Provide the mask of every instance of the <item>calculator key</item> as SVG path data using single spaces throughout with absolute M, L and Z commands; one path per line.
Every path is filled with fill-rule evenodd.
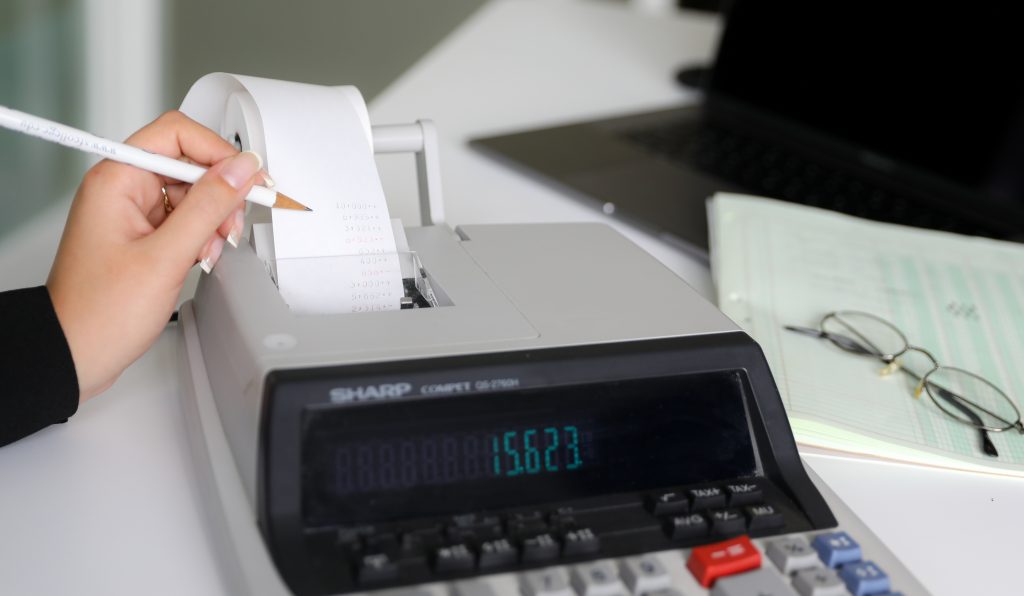
M 479 568 L 482 570 L 492 570 L 515 564 L 518 559 L 518 549 L 510 543 L 507 539 L 502 538 L 500 539 L 486 541 L 480 544 L 479 551 Z
M 556 567 L 529 572 L 522 574 L 520 587 L 524 596 L 576 596 L 570 587 L 564 570 Z
M 726 494 L 720 487 L 709 487 L 707 488 L 690 489 L 688 492 L 691 502 L 691 509 L 696 510 L 725 507 L 727 502 Z
M 571 507 L 563 507 L 557 512 L 549 515 L 548 519 L 548 523 L 552 530 L 559 532 L 565 532 L 576 529 L 580 526 L 577 521 L 576 516 Z
M 539 511 L 529 511 L 516 513 L 509 515 L 506 525 L 509 536 L 515 540 L 519 540 L 540 534 L 548 531 L 548 527 L 543 514 Z
M 801 536 L 791 536 L 772 540 L 766 543 L 766 555 L 782 573 L 789 575 L 799 570 L 817 567 L 821 565 L 816 551 L 812 549 L 806 539 Z
M 484 525 L 471 527 L 449 526 L 446 530 L 447 538 L 451 541 L 475 544 L 488 540 L 500 538 L 504 536 L 502 526 L 498 524 L 492 525 Z
M 395 561 L 385 553 L 379 553 L 364 556 L 360 559 L 358 569 L 358 578 L 361 585 L 372 585 L 396 579 L 398 575 L 398 567 Z
M 620 575 L 631 593 L 638 596 L 659 590 L 666 589 L 671 586 L 671 579 L 668 572 L 657 557 L 652 555 L 626 558 L 620 561 Z
M 625 596 L 627 592 L 625 586 L 620 579 L 615 565 L 610 560 L 605 560 L 576 566 L 572 572 L 572 585 L 580 596 Z
M 400 588 L 375 592 L 375 596 L 433 596 L 432 592 L 428 589 L 421 587 L 411 587 L 407 588 Z
M 364 540 L 365 548 L 368 553 L 386 553 L 393 556 L 399 551 L 399 543 L 397 535 L 390 533 L 384 533 L 367 536 Z
M 337 539 L 339 543 L 347 543 L 357 541 L 364 537 L 376 534 L 376 527 L 372 525 L 360 525 L 362 526 L 344 527 L 337 529 Z
M 761 554 L 747 536 L 740 536 L 736 538 L 708 545 L 693 548 L 687 563 L 687 567 L 702 586 L 709 587 L 717 578 L 759 568 L 761 564 Z
M 854 596 L 864 596 L 888 591 L 890 587 L 890 579 L 877 565 L 869 561 L 844 565 L 838 572 L 840 578 L 844 581 L 849 592 Z
M 403 538 L 410 538 L 414 541 L 420 542 L 429 548 L 435 548 L 441 545 L 443 541 L 442 528 L 439 524 L 433 524 L 412 529 L 406 530 L 403 535 Z
M 715 584 L 711 592 L 711 596 L 797 596 L 793 589 L 774 572 L 768 568 L 764 568 L 736 575 L 720 578 Z
M 567 556 L 585 554 L 590 554 L 598 551 L 600 547 L 600 541 L 598 536 L 589 528 L 582 528 L 566 532 L 563 536 L 563 554 Z
M 860 561 L 861 557 L 861 548 L 847 533 L 841 531 L 822 534 L 815 537 L 812 542 L 812 546 L 818 553 L 819 557 L 826 566 L 834 568 L 849 563 Z
M 644 596 L 685 596 L 674 589 L 670 588 L 665 588 L 644 594 Z
M 695 513 L 687 515 L 673 517 L 666 523 L 666 529 L 669 537 L 673 540 L 683 540 L 706 537 L 708 533 L 708 524 L 706 519 L 700 514 Z
M 435 557 L 435 568 L 437 572 L 450 572 L 469 571 L 474 569 L 476 561 L 475 555 L 466 544 L 457 544 L 437 549 Z
M 426 557 L 427 554 L 432 552 L 442 544 L 440 534 L 430 534 L 408 533 L 403 535 L 399 545 L 398 558 L 402 559 Z
M 533 537 L 548 532 L 548 526 L 542 521 L 535 520 L 533 521 L 528 521 L 510 522 L 508 525 L 508 536 L 512 539 L 518 541 Z
M 744 509 L 749 521 L 749 529 L 751 532 L 756 531 L 776 529 L 784 526 L 784 519 L 782 513 L 777 510 L 771 505 L 754 505 L 748 506 Z
M 762 503 L 763 498 L 763 494 L 762 490 L 758 484 L 750 482 L 727 483 L 725 489 L 728 499 L 728 505 L 731 507 L 739 507 L 747 505 Z
M 686 494 L 675 492 L 665 492 L 650 496 L 647 501 L 647 508 L 652 514 L 657 516 L 685 514 L 689 512 L 689 500 Z
M 792 579 L 793 586 L 801 596 L 848 596 L 844 583 L 834 570 L 822 568 L 799 570 Z
M 558 557 L 560 550 L 558 542 L 549 534 L 544 533 L 522 541 L 522 562 L 539 562 L 553 560 Z
M 738 509 L 717 509 L 709 512 L 710 526 L 711 534 L 715 536 L 728 536 L 743 533 L 746 529 L 746 518 Z
M 492 585 L 488 582 L 480 580 L 468 580 L 457 582 L 453 585 L 451 591 L 452 596 L 497 596 L 497 593 Z
M 462 527 L 467 528 L 474 527 L 500 525 L 500 519 L 496 516 L 487 514 L 469 513 L 455 515 L 451 517 L 451 524 L 455 527 Z

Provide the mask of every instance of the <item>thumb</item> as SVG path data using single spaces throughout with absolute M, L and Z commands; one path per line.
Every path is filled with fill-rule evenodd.
M 191 265 L 196 259 L 202 249 L 222 224 L 239 206 L 254 184 L 256 175 L 262 167 L 262 161 L 258 154 L 248 150 L 214 164 L 191 188 L 183 199 L 151 237 L 159 244 L 160 253 L 187 261 Z

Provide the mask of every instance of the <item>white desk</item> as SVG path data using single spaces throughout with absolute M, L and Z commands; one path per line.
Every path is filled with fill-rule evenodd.
M 51 428 L 0 451 L 0 594 L 217 594 L 223 591 L 208 539 L 193 478 L 179 402 L 173 328 L 106 394 L 83 407 L 70 424 Z M 517 128 L 674 104 L 689 98 L 671 82 L 677 65 L 709 56 L 718 27 L 706 18 L 656 18 L 628 12 L 614 4 L 543 1 L 496 3 L 483 8 L 370 105 L 375 123 L 403 122 L 422 117 L 434 118 L 440 129 L 448 221 L 452 224 L 525 221 L 596 220 L 603 216 L 466 148 L 466 138 Z M 1019 511 L 1024 499 L 1024 482 L 811 455 L 806 459 L 936 594 L 1019 594 L 1017 540 L 1024 528 Z M 711 288 L 707 270 L 668 245 L 620 225 L 616 226 L 708 296 Z M 18 279 L 43 280 L 53 251 L 36 250 L 38 235 L 0 246 L 0 267 L 18 250 Z M 390 159 L 380 164 L 391 202 L 414 205 L 411 160 Z M 54 218 L 46 230 L 55 238 L 63 218 Z M 415 211 L 398 209 L 404 220 L 416 221 Z

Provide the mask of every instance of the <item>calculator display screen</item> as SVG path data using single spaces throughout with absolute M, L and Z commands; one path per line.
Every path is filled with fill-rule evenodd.
M 306 527 L 422 517 L 568 500 L 596 495 L 654 489 L 755 474 L 755 455 L 744 404 L 744 387 L 739 371 L 707 373 L 430 398 L 392 400 L 326 410 L 307 410 L 303 416 L 302 475 L 302 508 Z

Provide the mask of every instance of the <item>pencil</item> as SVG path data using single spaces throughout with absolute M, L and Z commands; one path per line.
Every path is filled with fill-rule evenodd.
M 35 137 L 133 166 L 186 183 L 196 183 L 207 170 L 203 167 L 147 151 L 128 145 L 111 141 L 71 127 L 26 113 L 0 106 L 0 126 Z M 245 198 L 249 201 L 270 207 L 312 212 L 310 208 L 283 194 L 256 184 Z

